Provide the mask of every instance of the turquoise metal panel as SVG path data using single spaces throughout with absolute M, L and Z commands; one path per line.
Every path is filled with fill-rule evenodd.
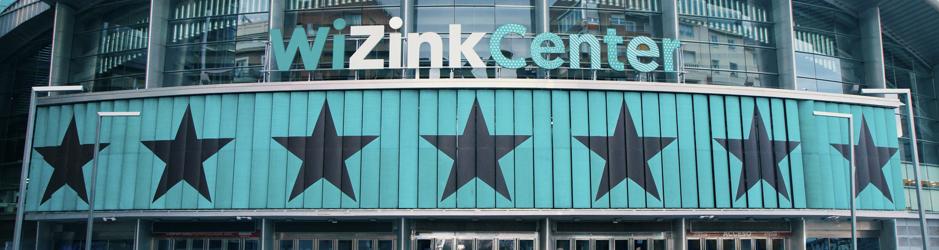
M 714 162 L 712 158 L 711 120 L 710 106 L 707 95 L 695 94 L 692 99 L 694 122 L 694 142 L 697 173 L 696 173 L 698 204 L 699 208 L 713 208 L 715 207 Z
M 676 98 L 676 114 L 678 120 L 674 121 L 677 127 L 677 139 L 679 158 L 678 157 L 679 170 L 677 170 L 681 189 L 680 203 L 682 208 L 695 208 L 699 207 L 698 197 L 699 185 L 698 176 L 699 170 L 697 166 L 697 153 L 695 147 L 696 142 L 695 129 L 695 112 L 696 112 L 692 95 L 686 94 L 678 94 Z
M 513 152 L 515 159 L 515 190 L 513 199 L 514 205 L 518 208 L 530 208 L 534 207 L 534 187 L 535 183 L 534 172 L 534 138 L 530 138 L 517 147 Z M 514 134 L 519 135 L 533 135 L 533 120 L 532 91 L 528 90 L 514 90 Z
M 413 173 L 409 173 L 405 176 L 403 172 L 399 172 L 399 159 L 400 149 L 399 145 L 400 121 L 393 118 L 400 117 L 400 91 L 396 90 L 382 91 L 381 98 L 381 131 L 378 141 L 381 152 L 381 159 L 379 173 L 381 179 L 380 186 L 380 208 L 394 208 L 398 207 L 399 195 L 399 190 L 403 190 L 406 194 L 412 194 L 416 192 L 414 183 L 399 183 L 400 180 L 409 179 Z
M 682 207 L 682 189 L 681 176 L 682 170 L 680 166 L 680 154 L 679 149 L 681 143 L 676 140 L 663 148 L 659 155 L 662 160 L 662 187 L 663 185 L 662 193 L 666 208 L 678 208 Z M 678 131 L 677 102 L 675 94 L 668 94 L 664 93 L 659 95 L 660 119 L 661 136 L 665 137 L 678 138 Z M 692 173 L 695 171 L 687 171 Z M 662 140 L 663 144 L 666 141 Z
M 514 134 L 515 117 L 514 116 L 514 94 L 512 90 L 494 90 L 494 117 L 493 123 L 495 135 L 510 135 Z M 505 183 L 511 197 L 503 197 L 502 195 L 495 193 L 494 188 L 489 188 L 493 193 L 497 208 L 511 208 L 515 206 L 513 201 L 517 198 L 516 191 L 516 180 L 516 160 L 515 151 L 513 150 L 500 159 L 496 159 L 504 175 L 504 179 L 496 178 L 496 183 Z M 516 145 L 500 144 L 497 142 L 496 148 L 510 148 Z
M 569 92 L 556 90 L 551 92 L 552 99 L 552 138 L 554 183 L 554 208 L 568 208 L 572 207 L 571 154 L 570 111 Z
M 361 164 L 359 188 L 361 194 L 359 200 L 359 207 L 364 208 L 378 208 L 380 204 L 380 188 L 382 180 L 380 177 L 381 155 L 381 115 L 368 115 L 367 113 L 373 111 L 381 111 L 381 91 L 369 90 L 363 92 L 362 117 L 362 130 L 360 135 L 367 136 L 378 136 L 376 139 L 363 146 L 360 153 L 362 160 Z
M 729 183 L 731 206 L 735 208 L 746 208 L 748 204 L 750 192 L 744 189 L 743 196 L 739 195 L 740 186 L 746 184 L 740 182 L 742 173 L 742 160 L 729 153 L 729 151 L 736 150 L 743 150 L 741 145 L 736 145 L 731 145 L 731 150 L 723 149 L 728 152 L 728 162 L 729 174 L 728 179 L 718 180 L 714 180 L 725 183 Z M 726 126 L 727 136 L 724 138 L 743 138 L 744 134 L 744 126 L 742 120 L 744 116 L 741 106 L 741 98 L 734 96 L 725 97 L 726 121 Z M 751 110 L 752 103 L 746 108 Z
M 823 118 L 829 121 L 828 132 L 828 141 L 824 148 L 832 165 L 829 165 L 832 170 L 830 178 L 832 187 L 829 189 L 834 191 L 835 208 L 844 209 L 849 208 L 850 186 L 849 172 L 850 162 L 841 155 L 831 144 L 855 144 L 853 137 L 849 139 L 847 133 L 849 126 L 846 120 L 837 118 Z M 826 111 L 833 112 L 844 113 L 848 112 L 847 108 L 842 110 L 838 104 L 830 103 L 826 103 Z M 860 124 L 860 120 L 856 118 L 856 124 Z M 858 129 L 855 129 L 855 138 L 857 134 Z
M 631 118 L 634 122 L 639 136 L 644 136 L 643 132 L 644 128 L 643 123 L 643 113 L 644 115 L 642 95 L 640 93 L 632 92 L 628 92 L 624 94 L 626 105 L 630 112 L 631 117 L 626 117 L 627 119 Z M 630 208 L 642 208 L 647 207 L 646 198 L 647 194 L 643 188 L 632 181 L 627 179 L 618 184 L 624 186 L 627 192 L 628 206 Z M 607 113 L 616 113 L 614 117 L 618 117 L 620 108 L 618 107 L 612 110 L 618 110 Z M 615 121 L 618 118 L 611 118 Z M 611 201 L 611 206 L 615 199 Z M 610 119 L 608 114 L 608 116 L 608 122 Z M 611 183 L 611 189 L 613 184 L 615 183 Z M 608 111 L 610 108 L 608 105 Z
M 476 90 L 476 99 L 479 103 L 482 114 L 486 124 L 487 131 L 490 135 L 494 135 L 496 120 L 493 104 L 495 103 L 493 90 Z M 491 208 L 495 207 L 495 199 L 496 194 L 493 187 L 478 179 L 476 181 L 476 205 L 472 207 L 481 208 Z M 478 157 L 485 153 L 494 154 L 496 148 L 488 147 L 476 147 L 477 154 L 477 164 L 486 164 Z M 477 172 L 477 175 L 481 178 L 489 178 L 495 180 L 495 171 L 485 177 L 481 173 Z M 486 162 L 489 164 L 496 164 L 496 162 Z M 478 139 L 481 135 L 477 134 Z M 498 159 L 493 160 L 498 162 Z
M 475 118 L 470 116 L 474 101 L 476 101 L 476 95 L 475 90 L 462 89 L 457 91 L 456 115 L 456 132 L 452 135 L 461 135 L 465 133 L 469 133 L 469 131 L 465 131 L 466 124 L 476 122 Z M 457 181 L 457 190 L 455 194 L 457 207 L 460 208 L 471 208 L 475 207 L 477 203 L 476 190 L 477 179 L 473 179 L 461 187 Z M 475 151 L 475 148 L 461 147 L 461 143 L 457 140 L 457 151 Z M 454 163 L 450 167 L 456 167 Z M 450 173 L 451 169 L 445 172 Z M 458 172 L 456 176 L 461 176 Z M 446 181 L 447 178 L 440 179 Z M 455 161 L 458 159 L 452 159 Z
M 532 139 L 534 144 L 534 180 L 553 180 L 552 148 L 551 127 L 551 109 L 552 105 L 551 92 L 543 90 L 533 90 L 533 135 Z M 534 200 L 536 208 L 551 208 L 554 204 L 554 183 L 545 181 L 535 181 L 535 186 L 534 190 L 535 194 Z
M 419 175 L 417 167 L 418 159 L 419 127 L 418 129 L 419 93 L 415 90 L 401 90 L 400 135 L 400 147 L 401 149 L 399 159 L 400 163 L 399 167 L 400 175 L 399 184 L 401 187 L 399 190 L 399 208 L 416 208 L 418 203 L 418 192 L 415 184 Z
M 362 91 L 346 91 L 344 100 L 343 123 L 343 130 L 341 135 L 348 136 L 355 136 L 362 135 Z M 356 197 L 350 197 L 345 194 L 340 195 L 341 208 L 354 208 L 358 207 L 358 202 L 361 196 L 361 186 L 360 186 L 362 159 L 362 150 L 357 153 L 353 154 L 346 159 L 345 158 L 346 168 L 341 169 L 349 176 L 349 183 L 341 182 L 340 186 L 344 189 L 351 187 Z M 361 137 L 359 139 L 350 141 L 352 147 L 364 149 L 365 148 L 357 145 L 362 145 Z M 347 150 L 348 145 L 343 145 L 343 151 Z
M 93 144 L 96 111 L 143 110 L 141 118 L 107 118 L 102 127 L 102 141 L 108 143 L 99 162 L 96 204 L 101 210 L 136 209 L 394 208 L 723 208 L 732 207 L 831 208 L 839 198 L 847 205 L 847 161 L 830 144 L 849 142 L 842 134 L 848 126 L 842 121 L 810 115 L 813 110 L 846 111 L 865 117 L 877 146 L 896 146 L 896 129 L 891 109 L 780 99 L 643 92 L 542 90 L 463 90 L 394 90 L 279 92 L 168 97 L 95 102 L 42 107 L 38 108 L 35 147 L 59 146 L 69 121 L 75 117 L 82 144 Z M 474 101 L 478 101 L 490 135 L 528 135 L 532 136 L 497 160 L 505 178 L 495 181 L 508 187 L 511 198 L 497 193 L 490 184 L 474 179 L 447 199 L 440 199 L 454 161 L 420 135 L 462 135 Z M 351 180 L 337 184 L 319 180 L 294 199 L 289 197 L 303 161 L 270 138 L 276 136 L 309 136 L 327 99 L 339 135 L 353 136 L 370 135 L 379 137 L 347 158 L 345 172 Z M 596 198 L 606 161 L 572 136 L 612 136 L 624 100 L 640 136 L 678 138 L 648 161 L 652 177 L 646 183 L 653 184 L 660 197 L 652 196 L 630 179 L 613 186 L 608 194 Z M 211 199 L 204 199 L 195 186 L 183 181 L 172 186 L 167 193 L 154 200 L 154 192 L 167 165 L 140 142 L 175 139 L 186 107 L 191 109 L 198 138 L 234 138 L 232 142 L 202 163 Z M 755 107 L 760 113 L 771 140 L 800 144 L 778 164 L 781 174 L 760 172 L 764 180 L 777 178 L 786 183 L 788 194 L 777 194 L 774 187 L 763 181 L 740 198 L 736 197 L 742 174 L 741 161 L 712 139 L 717 138 L 748 139 Z M 30 211 L 64 211 L 88 208 L 69 186 L 60 187 L 48 202 L 39 202 L 54 170 L 39 154 L 33 154 L 27 203 Z M 898 158 L 893 156 L 883 170 L 895 202 L 887 199 L 874 187 L 866 187 L 858 198 L 863 209 L 903 209 L 905 197 Z M 339 190 L 351 187 L 356 196 L 348 196 Z M 90 166 L 82 168 L 86 181 L 90 180 Z M 468 150 L 490 150 L 510 146 L 499 144 L 494 147 Z
M 642 107 L 641 126 L 642 127 L 640 135 L 644 137 L 661 137 L 660 118 L 660 109 L 659 94 L 655 93 L 642 93 L 641 96 Z M 645 181 L 647 186 L 654 183 L 654 188 L 658 191 L 659 197 L 652 196 L 648 191 L 645 196 L 646 200 L 646 206 L 650 208 L 661 208 L 665 205 L 663 201 L 664 191 L 663 184 L 664 180 L 662 171 L 663 171 L 662 153 L 659 153 L 649 159 L 648 162 L 649 168 L 645 171 L 651 171 L 651 180 L 647 177 Z M 659 144 L 664 145 L 660 139 Z
M 572 196 L 574 208 L 587 208 L 591 207 L 593 196 L 591 181 L 591 166 L 590 161 L 591 153 L 588 147 L 577 140 L 571 140 L 571 147 L 572 177 Z M 588 93 L 585 91 L 574 91 L 570 93 L 570 127 L 572 136 L 576 136 L 589 135 L 588 112 Z M 599 95 L 601 99 L 605 96 L 603 92 L 595 91 L 591 91 L 589 95 Z
M 893 195 L 893 206 L 887 206 L 886 209 L 890 209 L 901 210 L 906 209 L 906 202 L 902 202 L 910 195 L 905 195 L 902 177 L 902 166 L 900 160 L 899 150 L 897 154 L 890 158 L 888 171 L 892 172 L 892 178 L 887 180 L 890 185 Z M 885 132 L 886 146 L 894 148 L 899 148 L 899 141 L 894 139 L 898 136 L 898 131 L 896 119 L 899 119 L 894 109 L 881 108 L 880 112 L 885 116 L 885 123 L 886 127 Z M 927 198 L 922 200 L 926 201 L 930 201 L 931 206 L 922 206 L 926 209 L 935 211 L 939 209 L 935 207 L 936 201 L 939 201 L 939 191 L 933 190 L 928 192 L 934 194 Z M 925 170 L 929 171 L 926 176 L 939 176 L 939 168 L 932 167 Z M 923 196 L 926 197 L 925 193 Z
M 458 113 L 457 108 L 458 104 L 457 99 L 458 93 L 454 90 L 440 90 L 438 100 L 438 116 L 439 121 L 437 131 L 437 135 L 456 135 L 462 132 L 464 123 L 457 122 Z M 453 208 L 457 206 L 457 198 L 460 193 L 454 193 L 448 197 L 443 197 L 443 192 L 446 187 L 446 181 L 449 176 L 450 171 L 456 160 L 452 159 L 444 153 L 438 151 L 437 158 L 437 193 L 435 193 L 435 200 L 439 202 L 438 208 Z
M 616 131 L 619 118 L 620 110 L 626 100 L 624 95 L 616 92 L 608 92 L 606 96 L 606 119 L 602 120 L 605 117 L 593 115 L 602 126 L 590 134 L 592 136 L 612 136 Z M 629 207 L 629 179 L 625 180 L 621 183 L 610 183 L 607 179 L 610 186 L 610 192 L 600 199 L 609 199 L 610 207 L 615 208 L 624 208 Z M 601 178 L 603 177 L 603 169 L 607 162 L 601 156 L 592 156 L 590 165 L 594 165 L 593 170 L 593 174 L 597 179 L 594 183 L 593 195 L 599 192 Z M 614 153 L 624 154 L 627 152 L 617 151 L 609 146 L 607 142 L 607 151 Z M 598 106 L 597 110 L 601 109 Z
M 426 138 L 419 140 L 418 146 L 418 184 L 418 207 L 423 208 L 436 208 L 439 200 L 439 192 L 437 188 L 437 182 L 438 156 L 439 152 L 432 142 L 428 142 Z M 434 135 L 438 134 L 437 130 L 438 122 L 438 103 L 437 90 L 420 90 L 419 135 Z M 435 178 L 421 178 L 422 176 L 433 177 Z M 398 163 L 386 163 L 396 165 Z
M 280 133 L 272 132 L 272 136 L 278 137 L 297 136 L 309 136 L 307 127 L 316 122 L 307 120 L 307 114 L 308 94 L 300 92 L 291 92 L 288 113 L 289 119 L 287 127 L 287 131 Z M 284 155 L 285 160 L 282 164 L 284 169 L 284 181 L 278 189 L 283 190 L 283 195 L 287 195 L 291 192 L 301 165 L 304 162 L 300 158 L 288 152 L 284 151 Z M 303 208 L 304 200 L 305 195 L 300 195 L 291 199 L 287 196 L 285 208 Z M 206 136 L 210 138 L 219 138 L 218 134 L 207 133 Z M 278 149 L 276 145 L 272 147 L 272 151 L 281 150 L 286 148 Z M 221 174 L 216 178 L 223 179 Z M 223 157 L 219 155 L 219 163 Z M 301 147 L 306 147 L 306 144 Z
M 785 195 L 782 193 L 775 193 L 779 208 L 792 208 L 793 192 L 791 162 L 792 153 L 789 153 L 777 163 L 781 176 L 774 176 L 777 180 L 783 182 L 786 188 Z M 787 135 L 786 117 L 784 100 L 779 99 L 770 99 L 772 129 L 771 140 L 776 141 L 785 142 L 786 146 L 790 145 Z M 768 185 L 764 187 L 772 187 Z
M 721 145 L 712 139 L 715 138 L 728 138 L 727 125 L 727 113 L 725 97 L 721 96 L 709 96 L 709 103 L 711 123 L 711 136 L 708 140 L 712 151 L 710 151 L 713 157 L 713 180 L 714 190 L 713 195 L 716 208 L 729 208 L 734 200 L 736 200 L 736 190 L 731 189 L 730 182 L 729 157 L 731 157 L 726 149 Z
M 749 149 L 744 146 L 744 159 L 740 159 L 736 157 L 740 163 L 739 177 L 733 178 L 730 180 L 745 188 L 746 196 L 746 207 L 751 208 L 763 208 L 763 203 L 762 180 L 756 180 L 757 183 L 749 183 L 753 180 L 747 180 L 746 176 L 752 174 L 756 176 L 762 177 L 760 169 L 756 169 L 756 173 L 750 173 L 750 169 L 744 168 L 743 163 L 752 160 L 756 162 L 760 162 L 760 155 L 749 154 L 745 152 Z M 731 137 L 734 138 L 748 139 L 752 128 L 754 114 L 757 108 L 755 99 L 751 97 L 740 97 L 740 128 L 742 132 L 739 137 Z M 737 173 L 737 170 L 732 170 L 732 173 Z
M 793 100 L 784 100 L 785 110 L 785 117 L 787 139 L 790 144 L 799 143 L 788 156 L 789 163 L 790 177 L 789 185 L 791 192 L 791 203 L 794 208 L 806 208 L 805 174 L 803 160 L 804 150 L 807 144 L 802 141 L 801 126 L 805 125 L 798 122 L 802 114 L 798 103 Z
M 767 208 L 778 208 L 778 193 L 779 191 L 768 183 L 775 182 L 777 178 L 783 178 L 780 176 L 776 176 L 775 171 L 766 171 L 760 168 L 762 181 L 759 184 L 762 190 L 762 207 Z M 772 120 L 772 111 L 770 105 L 769 100 L 765 98 L 755 98 L 756 104 L 762 115 L 761 118 L 764 125 L 763 129 L 768 136 L 768 142 L 759 141 L 760 145 L 772 145 L 774 130 Z M 760 150 L 771 150 L 770 157 L 765 157 L 761 154 L 759 162 L 771 162 L 775 169 L 779 167 L 775 161 L 773 148 L 762 148 L 761 146 Z

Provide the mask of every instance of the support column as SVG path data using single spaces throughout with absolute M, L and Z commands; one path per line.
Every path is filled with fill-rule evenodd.
M 274 249 L 274 244 L 273 235 L 274 237 L 273 223 L 270 219 L 262 218 L 260 222 L 261 222 L 261 233 L 260 246 L 260 250 L 270 250 Z
M 673 248 L 671 249 L 678 250 L 685 250 L 686 246 L 685 242 L 687 241 L 686 236 L 686 220 L 683 218 L 673 221 L 672 232 L 672 242 Z
M 807 233 L 805 221 L 803 218 L 798 218 L 791 222 L 792 228 L 792 234 L 789 240 L 790 249 L 795 250 L 805 250 L 805 246 Z
M 152 236 L 152 225 L 150 221 L 148 221 L 137 219 L 136 224 L 134 250 L 149 250 L 153 248 L 151 248 Z
M 538 228 L 539 245 L 539 249 L 544 250 L 551 250 L 553 245 L 552 236 L 552 224 L 550 218 L 545 218 L 540 222 L 538 223 L 539 227 Z
M 52 236 L 52 223 L 39 221 L 36 225 L 36 231 L 35 238 L 36 242 L 35 246 L 35 250 L 39 250 L 52 249 L 54 240 Z M 21 250 L 27 250 L 25 247 Z
M 885 250 L 894 250 L 898 249 L 898 241 L 896 226 L 897 228 L 897 223 L 896 219 L 891 219 L 887 220 L 884 220 L 881 222 L 880 235 L 879 234 L 880 249 Z
M 779 82 L 779 88 L 786 89 L 800 89 L 797 85 L 797 75 L 795 63 L 795 34 L 794 30 L 795 24 L 793 18 L 793 10 L 791 1 L 771 1 L 772 5 L 774 20 L 774 33 L 776 38 L 776 42 Z
M 49 86 L 64 85 L 68 82 L 69 75 L 69 60 L 71 57 L 71 51 L 75 17 L 74 9 L 64 4 L 55 4 L 55 10 L 53 28 L 52 50 L 50 60 L 50 73 L 49 78 L 50 82 Z
M 679 40 L 679 23 L 678 0 L 662 0 L 661 4 L 662 8 L 663 38 Z M 681 56 L 681 49 L 675 51 L 673 56 L 676 70 L 681 69 L 683 64 Z M 679 82 L 679 73 L 666 73 L 666 77 L 665 81 L 675 83 Z
M 285 1 L 281 0 L 270 0 L 270 10 L 269 17 L 270 15 L 269 29 L 271 30 L 278 29 L 283 31 L 282 34 L 289 34 L 293 27 L 289 27 L 289 29 L 285 29 L 284 24 L 285 12 L 286 10 Z M 265 80 L 269 82 L 278 82 L 282 81 L 282 73 L 275 71 L 275 66 L 276 61 L 271 50 L 270 39 L 266 47 L 266 56 L 267 60 L 263 69 L 266 70 L 265 75 L 266 75 Z M 280 71 L 285 69 L 276 69 Z
M 170 1 L 151 1 L 149 31 L 148 52 L 146 74 L 145 88 L 152 88 L 164 86 L 163 72 L 165 63 L 165 56 L 168 28 L 168 20 L 170 9 Z
M 396 222 L 397 226 L 396 228 L 397 234 L 398 246 L 399 250 L 407 250 L 411 249 L 411 232 L 410 221 L 405 218 L 401 218 Z
M 886 88 L 882 36 L 881 24 L 880 20 L 879 7 L 873 6 L 860 12 L 858 19 L 860 23 L 861 46 L 862 56 L 864 60 L 864 79 L 866 88 Z

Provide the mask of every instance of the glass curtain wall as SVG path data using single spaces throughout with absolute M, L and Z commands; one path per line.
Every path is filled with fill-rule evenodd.
M 269 18 L 270 0 L 171 0 L 170 6 L 164 74 L 164 86 L 200 85 L 205 84 L 240 83 L 259 82 L 263 80 L 262 70 L 265 63 L 269 29 Z
M 677 0 L 679 15 L 679 38 L 682 42 L 681 57 L 683 68 L 682 82 L 689 83 L 727 85 L 779 88 L 776 44 L 774 34 L 771 0 Z
M 795 39 L 797 88 L 803 90 L 833 93 L 839 93 L 858 94 L 864 83 L 863 63 L 860 51 L 860 37 L 857 17 L 852 14 L 820 0 L 793 0 L 795 31 Z
M 624 43 L 619 46 L 618 61 L 628 64 L 625 55 L 625 47 L 631 39 L 637 36 L 644 36 L 652 38 L 662 49 L 662 17 L 660 0 L 549 0 L 549 31 L 560 35 L 569 47 L 568 34 L 591 34 L 601 41 L 610 29 L 615 30 L 617 35 L 624 37 Z M 644 73 L 635 70 L 629 66 L 625 66 L 625 72 L 613 70 L 609 65 L 607 49 L 601 47 L 601 70 L 590 70 L 590 63 L 589 45 L 583 44 L 579 48 L 568 48 L 580 52 L 580 64 L 578 68 L 570 65 L 569 54 L 560 55 L 566 63 L 559 68 L 550 72 L 551 78 L 566 79 L 592 79 L 646 81 L 663 81 L 666 77 L 661 67 L 652 72 Z M 662 57 L 653 59 L 643 58 L 643 62 L 656 61 L 663 66 Z
M 414 0 L 414 17 L 412 22 L 413 32 L 438 32 L 446 45 L 449 38 L 449 24 L 461 24 L 462 37 L 458 38 L 461 42 L 474 32 L 488 32 L 475 46 L 475 50 L 487 68 L 472 69 L 465 58 L 461 59 L 461 68 L 451 70 L 447 68 L 449 64 L 449 48 L 445 45 L 443 51 L 444 63 L 444 69 L 431 69 L 430 52 L 427 44 L 421 46 L 419 76 L 423 78 L 531 78 L 537 77 L 530 58 L 529 47 L 532 38 L 537 31 L 535 15 L 535 0 Z M 518 24 L 527 28 L 527 34 L 523 36 L 512 34 L 505 37 L 502 41 L 502 53 L 509 59 L 526 58 L 528 67 L 517 69 L 498 68 L 489 50 L 490 35 L 497 28 L 506 24 Z M 409 46 L 415 46 L 412 42 Z
M 147 47 L 149 35 L 149 1 L 123 1 L 105 9 L 94 9 L 78 14 L 75 22 L 68 80 L 70 84 L 84 85 L 86 89 L 93 91 L 102 91 L 136 89 L 143 88 L 145 83 L 145 74 L 147 59 Z
M 332 69 L 333 53 L 335 46 L 332 34 L 346 34 L 344 48 L 340 55 L 347 59 L 365 41 L 366 37 L 362 36 L 349 37 L 349 26 L 366 25 L 384 25 L 386 35 L 366 58 L 371 59 L 385 59 L 385 68 L 389 66 L 387 61 L 389 48 L 388 35 L 393 32 L 387 24 L 392 17 L 402 17 L 402 0 L 378 0 L 374 1 L 358 0 L 281 0 L 286 2 L 286 11 L 284 21 L 284 41 L 288 41 L 294 27 L 302 27 L 307 30 L 308 40 L 313 43 L 315 32 L 319 27 L 326 27 L 330 29 L 330 35 L 327 39 L 316 70 L 312 71 L 305 70 L 301 59 L 298 54 L 288 72 L 277 69 L 282 81 L 341 80 L 368 79 L 388 79 L 401 78 L 401 70 L 348 70 L 348 59 L 341 69 Z M 347 25 L 341 30 L 336 30 L 333 24 L 336 19 L 343 19 Z
M 939 93 L 936 89 L 933 69 L 914 56 L 912 52 L 888 36 L 884 36 L 884 53 L 886 78 L 888 88 L 908 88 L 912 90 L 918 137 L 917 145 L 920 151 L 920 160 L 924 167 L 921 176 L 923 181 L 924 197 L 939 197 L 939 155 L 934 154 L 939 151 Z M 911 138 L 908 132 L 907 114 L 906 109 L 902 108 L 901 117 L 905 132 L 901 138 L 901 158 L 904 163 L 904 183 L 907 188 L 907 197 L 915 197 L 915 178 L 912 163 Z M 939 207 L 929 207 L 934 203 L 926 199 L 924 209 L 937 211 Z M 915 209 L 915 198 L 909 200 L 908 206 Z

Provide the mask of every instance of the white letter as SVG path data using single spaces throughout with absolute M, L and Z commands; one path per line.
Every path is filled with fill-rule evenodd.
M 430 50 L 430 59 L 432 68 L 443 68 L 442 51 L 442 39 L 436 32 L 425 32 L 423 33 L 408 33 L 408 49 L 407 68 L 419 68 L 420 64 L 420 59 L 421 45 L 424 43 L 428 43 Z
M 462 55 L 464 55 L 472 68 L 484 68 L 485 64 L 481 60 L 474 48 L 485 34 L 479 32 L 471 33 L 469 37 L 461 44 L 461 24 L 449 24 L 449 68 L 457 68 L 461 67 L 461 63 Z
M 364 59 L 375 47 L 380 41 L 383 36 L 384 30 L 384 26 L 380 25 L 371 25 L 369 26 L 351 26 L 350 35 L 355 36 L 359 36 L 368 35 L 367 39 L 362 44 L 350 57 L 350 69 L 380 69 L 384 67 L 384 63 L 383 59 Z
M 389 26 L 393 31 L 389 35 L 389 68 L 401 68 L 401 42 L 402 34 L 397 30 L 403 26 L 403 20 L 398 17 L 392 17 L 389 21 Z

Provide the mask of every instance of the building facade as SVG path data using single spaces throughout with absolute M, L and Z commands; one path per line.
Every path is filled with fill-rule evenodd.
M 24 28 L 11 27 L 11 37 L 47 30 L 37 44 L 6 56 L 11 97 L 38 85 L 82 85 L 84 93 L 57 93 L 38 98 L 32 138 L 21 138 L 25 121 L 22 98 L 11 98 L 10 123 L 8 158 L 16 159 L 24 139 L 32 141 L 25 175 L 23 249 L 76 249 L 82 247 L 90 203 L 96 212 L 92 248 L 108 250 L 406 250 L 843 249 L 851 246 L 850 206 L 858 207 L 858 249 L 939 249 L 939 113 L 937 85 L 939 50 L 929 47 L 927 28 L 939 21 L 939 6 L 896 1 L 750 0 L 268 0 L 64 1 L 34 2 L 48 7 Z M 905 103 L 894 96 L 863 95 L 862 89 L 911 88 L 918 139 L 912 141 Z M 916 210 L 920 199 L 929 221 L 927 246 L 923 246 Z M 919 148 L 923 183 L 914 182 L 912 149 Z M 46 78 L 25 81 L 19 67 L 48 72 Z M 99 117 L 101 111 L 140 111 L 136 117 Z M 820 116 L 818 112 L 848 114 L 853 120 Z M 13 159 L 3 172 L 17 173 L 20 162 Z M 10 205 L 18 190 L 4 183 Z M 22 0 L 3 11 L 15 15 Z

